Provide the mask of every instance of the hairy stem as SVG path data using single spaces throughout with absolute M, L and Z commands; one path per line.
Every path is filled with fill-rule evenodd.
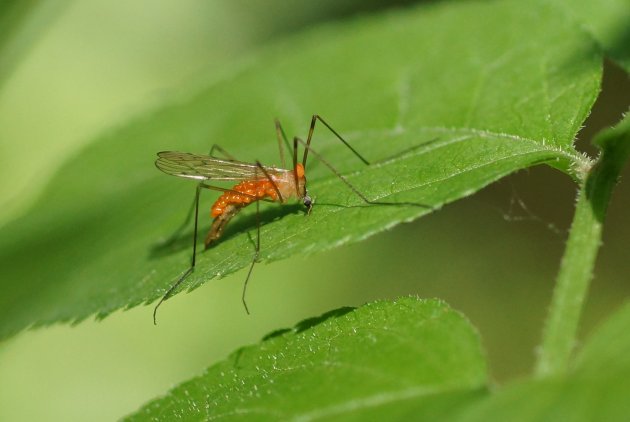
M 543 334 L 542 344 L 539 353 L 536 370 L 536 375 L 543 376 L 566 372 L 575 343 L 581 313 L 591 279 L 597 253 L 601 240 L 602 224 L 597 218 L 584 190 L 580 190 L 575 214 L 565 252 L 557 279 L 549 313 Z
M 611 194 L 625 163 L 630 156 L 630 115 L 627 116 L 614 128 L 601 132 L 594 141 L 603 151 L 596 164 L 588 173 L 586 180 L 579 193 L 575 214 L 553 295 L 549 313 L 543 333 L 543 337 L 536 366 L 536 376 L 560 375 L 568 369 L 572 352 L 576 343 L 579 321 L 592 276 L 598 250 L 601 244 L 602 226 Z

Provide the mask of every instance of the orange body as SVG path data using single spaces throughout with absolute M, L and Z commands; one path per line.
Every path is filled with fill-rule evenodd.
M 304 167 L 298 163 L 293 171 L 287 170 L 278 171 L 272 168 L 275 172 L 271 179 L 246 180 L 239 183 L 221 195 L 213 205 L 211 209 L 211 215 L 214 219 L 205 241 L 206 248 L 221 237 L 226 226 L 233 217 L 243 208 L 259 200 L 269 200 L 285 203 L 290 198 L 297 197 L 301 199 L 308 198 L 309 204 L 311 199 L 307 197 L 305 187 L 306 181 L 304 173 Z
M 211 216 L 215 218 L 223 214 L 227 207 L 231 205 L 238 206 L 245 206 L 255 201 L 268 198 L 274 201 L 279 199 L 278 194 L 272 182 L 268 180 L 259 180 L 255 181 L 245 181 L 238 184 L 231 188 L 231 191 L 223 193 L 212 206 L 211 211 Z

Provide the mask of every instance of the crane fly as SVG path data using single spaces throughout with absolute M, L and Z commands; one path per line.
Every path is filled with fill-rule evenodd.
M 259 201 L 263 200 L 285 204 L 292 199 L 300 200 L 306 208 L 307 216 L 311 211 L 314 203 L 306 188 L 306 164 L 309 152 L 327 167 L 359 197 L 368 204 L 394 204 L 369 200 L 332 166 L 310 147 L 315 127 L 318 121 L 325 125 L 354 155 L 366 165 L 371 164 L 358 152 L 325 121 L 318 115 L 313 114 L 306 142 L 297 137 L 293 137 L 292 154 L 292 169 L 286 169 L 283 144 L 291 147 L 277 118 L 275 122 L 282 168 L 264 166 L 258 161 L 251 163 L 239 161 L 217 145 L 213 146 L 208 156 L 181 152 L 167 151 L 159 152 L 155 164 L 157 168 L 167 174 L 199 181 L 193 205 L 194 217 L 193 250 L 190 267 L 165 293 L 154 309 L 153 316 L 155 325 L 157 309 L 194 270 L 196 261 L 199 197 L 201 189 L 220 190 L 221 194 L 211 207 L 212 225 L 204 241 L 206 249 L 219 239 L 229 221 L 245 207 L 253 203 L 256 203 L 257 233 L 254 255 L 243 288 L 242 301 L 248 315 L 249 311 L 245 298 L 246 288 L 254 265 L 257 261 L 260 249 Z M 205 183 L 209 182 L 237 182 L 232 188 L 225 188 Z M 301 162 L 298 162 L 298 148 L 301 144 L 304 149 Z M 219 158 L 213 153 L 218 150 L 226 158 Z M 186 226 L 191 213 L 184 224 Z

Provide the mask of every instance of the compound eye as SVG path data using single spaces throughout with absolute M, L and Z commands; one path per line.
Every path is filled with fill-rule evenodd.
M 303 201 L 304 205 L 308 208 L 311 208 L 312 204 L 312 200 L 309 195 L 305 195 L 303 199 Z

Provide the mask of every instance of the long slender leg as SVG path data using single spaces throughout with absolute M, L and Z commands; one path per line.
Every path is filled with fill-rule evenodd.
M 162 303 L 170 297 L 176 289 L 194 270 L 196 263 L 197 237 L 198 235 L 198 221 L 199 199 L 201 188 L 205 189 L 216 190 L 222 192 L 230 192 L 248 196 L 248 195 L 229 189 L 208 185 L 202 182 L 197 185 L 194 203 L 194 221 L 193 244 L 193 251 L 191 259 L 191 264 L 187 271 L 170 287 L 155 307 L 153 314 L 154 325 L 157 325 L 156 317 L 158 309 Z
M 259 201 L 256 201 L 256 212 L 257 234 L 254 256 L 253 256 L 251 264 L 249 268 L 247 276 L 243 285 L 242 296 L 242 302 L 248 315 L 250 314 L 246 301 L 246 292 L 249 280 L 251 276 L 255 263 L 258 261 L 260 249 L 260 226 L 259 205 Z
M 248 273 L 243 286 L 242 297 L 242 301 L 245 308 L 247 314 L 250 314 L 246 301 L 246 292 L 249 280 L 251 276 L 255 263 L 258 261 L 260 249 L 260 227 L 261 223 L 260 220 L 259 201 L 256 201 L 256 212 L 257 234 L 255 246 L 255 250 L 253 258 L 249 268 Z M 256 161 L 257 167 L 264 173 L 266 177 L 272 184 L 278 195 L 280 201 L 283 202 L 283 198 L 275 182 L 271 177 L 262 164 L 258 161 Z
M 170 245 L 174 243 L 179 238 L 181 233 L 189 224 L 196 206 L 197 200 L 196 202 L 197 195 L 195 195 L 192 202 L 190 207 L 183 222 L 168 238 L 165 242 L 159 246 L 162 247 Z
M 196 196 L 195 196 L 183 222 L 169 237 L 162 245 L 169 245 L 175 242 L 180 236 L 180 234 L 189 224 L 195 208 L 196 200 Z M 219 151 L 223 156 L 233 161 L 237 161 L 235 157 L 219 145 L 214 143 L 208 155 L 214 158 L 220 158 L 215 155 L 215 150 Z
M 282 168 L 286 168 L 286 164 L 284 154 L 283 141 L 289 150 L 290 146 L 288 140 L 279 120 L 277 118 L 273 121 L 275 122 L 276 132 L 277 137 L 280 156 Z
M 284 199 L 277 185 L 270 175 L 261 163 L 257 160 L 256 163 L 257 167 L 263 172 L 266 177 L 272 184 L 276 192 L 281 203 L 283 203 Z
M 357 151 L 336 131 L 320 116 L 316 114 L 313 114 L 306 143 L 303 157 L 302 164 L 305 168 L 308 154 L 310 149 L 310 145 L 315 127 L 317 120 L 324 124 L 333 134 L 361 160 L 364 164 L 369 165 L 370 163 Z
M 306 143 L 298 138 L 294 138 L 305 147 L 302 163 L 305 166 L 309 150 L 321 162 L 325 165 L 339 178 L 359 197 L 368 204 L 377 205 L 388 205 L 417 206 L 430 209 L 432 207 L 425 204 L 409 202 L 395 202 L 371 201 L 354 186 L 329 163 L 319 154 L 314 151 L 310 145 L 316 123 L 318 120 L 322 123 L 347 147 L 366 165 L 370 165 L 370 163 L 357 151 L 336 131 L 320 116 L 316 114 L 313 114 Z
M 313 155 L 316 158 L 327 167 L 361 199 L 367 204 L 376 205 L 389 205 L 412 206 L 417 206 L 425 208 L 433 208 L 430 206 L 422 203 L 404 202 L 397 202 L 375 201 L 370 200 L 353 185 L 325 159 L 320 154 L 315 151 L 306 143 L 302 140 L 296 137 L 294 139 L 305 147 L 305 151 L 310 151 Z
M 210 157 L 217 158 L 214 152 L 216 150 L 220 152 L 225 157 L 232 161 L 237 161 L 235 157 L 231 154 L 227 152 L 224 148 L 217 144 L 213 144 L 213 145 L 209 153 Z
M 199 201 L 200 191 L 203 185 L 201 182 L 196 188 L 195 201 L 195 217 L 194 222 L 193 245 L 193 249 L 191 261 L 191 264 L 187 271 L 170 287 L 155 307 L 153 313 L 153 317 L 154 325 L 157 325 L 156 314 L 157 316 L 157 311 L 161 304 L 170 297 L 173 292 L 194 270 L 196 262 L 197 233 L 198 223 L 198 219 Z
M 297 137 L 294 137 L 293 142 L 293 153 L 292 162 L 293 168 L 294 182 L 296 190 L 297 197 L 301 196 L 300 195 L 298 178 L 297 167 L 298 145 Z

